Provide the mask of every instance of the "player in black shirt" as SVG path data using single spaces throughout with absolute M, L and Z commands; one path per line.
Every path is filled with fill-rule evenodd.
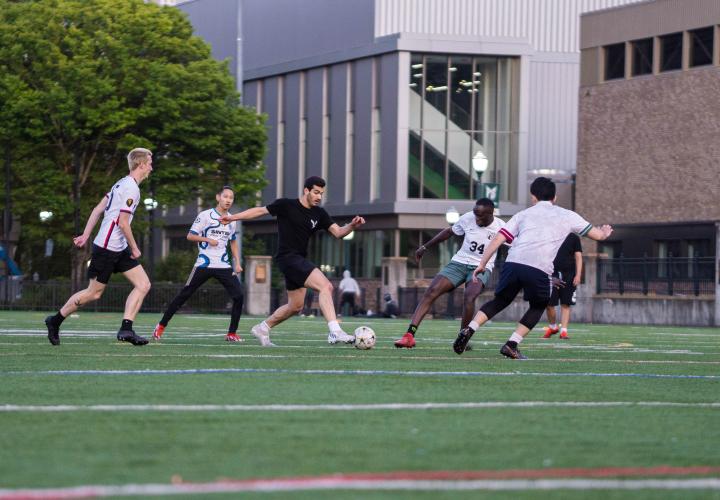
M 570 307 L 575 303 L 574 299 L 577 286 L 580 282 L 582 271 L 582 248 L 580 239 L 576 233 L 570 233 L 561 245 L 553 262 L 554 268 L 553 276 L 565 282 L 565 287 L 554 287 L 546 310 L 549 324 L 542 338 L 549 338 L 560 331 L 560 339 L 569 339 L 567 329 L 570 317 Z M 561 324 L 556 324 L 556 307 L 560 303 L 561 307 Z
M 325 230 L 340 240 L 365 222 L 364 218 L 356 215 L 350 223 L 340 227 L 320 205 L 326 184 L 322 178 L 315 176 L 307 178 L 304 184 L 303 195 L 298 199 L 281 198 L 264 207 L 255 207 L 230 216 L 223 216 L 220 220 L 225 224 L 235 220 L 251 220 L 268 214 L 277 218 L 278 225 L 279 245 L 278 251 L 274 258 L 276 263 L 285 277 L 288 299 L 288 303 L 280 307 L 265 320 L 251 329 L 251 333 L 265 346 L 273 346 L 269 337 L 270 329 L 302 310 L 307 287 L 319 293 L 318 303 L 329 327 L 328 343 L 333 344 L 340 342 L 350 343 L 354 342 L 354 337 L 344 332 L 337 322 L 332 296 L 333 286 L 315 264 L 307 260 L 307 247 L 310 238 L 316 231 Z

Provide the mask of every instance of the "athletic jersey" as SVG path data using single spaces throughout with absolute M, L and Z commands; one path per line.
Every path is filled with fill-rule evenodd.
M 461 247 L 451 260 L 462 264 L 478 266 L 486 247 L 500 229 L 504 226 L 504 222 L 498 218 L 494 218 L 490 225 L 483 227 L 478 226 L 476 220 L 474 213 L 471 211 L 462 215 L 458 221 L 451 227 L 454 234 L 460 236 L 464 235 L 463 243 Z M 487 272 L 493 270 L 496 254 L 494 254 L 488 262 L 486 268 Z
M 304 207 L 298 199 L 281 198 L 274 201 L 266 207 L 270 215 L 277 218 L 278 228 L 278 251 L 275 257 L 290 254 L 301 255 L 304 259 L 307 255 L 307 250 L 309 239 L 314 233 L 320 230 L 327 230 L 334 222 L 328 213 L 323 208 L 316 206 L 309 208 Z
M 140 192 L 137 182 L 131 176 L 126 176 L 117 182 L 106 196 L 108 200 L 99 232 L 94 240 L 94 244 L 105 249 L 116 252 L 123 251 L 128 245 L 126 238 L 122 231 L 118 226 L 119 216 L 121 212 L 129 213 L 129 221 L 132 222 L 133 216 L 139 202 Z
M 218 246 L 212 246 L 207 242 L 199 242 L 198 247 L 199 253 L 194 267 L 211 268 L 226 268 L 230 267 L 230 262 L 227 251 L 227 243 L 236 239 L 236 222 L 234 221 L 226 225 L 220 223 L 220 214 L 213 208 L 199 213 L 191 227 L 189 232 L 193 234 L 198 235 L 218 241 Z
M 504 235 L 508 242 L 512 244 L 505 262 L 513 262 L 534 267 L 543 271 L 550 275 L 554 270 L 553 261 L 560 247 L 568 234 L 573 233 L 583 236 L 592 229 L 592 225 L 577 213 L 554 205 L 549 201 L 541 201 L 513 216 L 499 232 Z

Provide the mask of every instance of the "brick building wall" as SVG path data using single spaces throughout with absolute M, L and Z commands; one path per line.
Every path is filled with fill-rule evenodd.
M 594 223 L 625 224 L 720 220 L 720 68 L 713 66 L 609 82 L 580 88 L 579 103 L 579 148 L 577 172 L 577 211 Z

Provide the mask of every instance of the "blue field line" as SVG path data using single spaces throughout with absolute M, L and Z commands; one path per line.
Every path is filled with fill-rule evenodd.
M 16 371 L 0 372 L 0 375 L 164 375 L 227 374 L 231 373 L 246 374 L 284 374 L 307 375 L 337 375 L 400 376 L 453 377 L 501 377 L 524 376 L 549 377 L 625 377 L 671 379 L 700 379 L 715 380 L 720 379 L 720 375 L 687 375 L 628 373 L 558 372 L 497 372 L 475 371 L 412 371 L 390 370 L 334 370 L 312 369 L 304 370 L 260 368 L 218 368 L 216 369 L 174 369 L 156 370 L 152 369 L 138 370 L 57 370 L 35 371 Z

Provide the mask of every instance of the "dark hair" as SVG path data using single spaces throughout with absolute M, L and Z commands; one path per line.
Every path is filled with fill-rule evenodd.
M 304 188 L 310 190 L 312 190 L 313 186 L 324 187 L 325 187 L 326 183 L 325 180 L 318 176 L 311 176 L 306 179 L 304 183 Z
M 494 209 L 495 205 L 493 201 L 488 198 L 481 198 L 476 201 L 476 206 L 490 207 Z
M 229 190 L 233 192 L 234 195 L 235 193 L 234 189 L 230 186 L 229 185 L 225 185 L 221 187 L 217 192 L 218 195 L 223 194 L 221 193 L 225 190 Z
M 530 190 L 531 194 L 535 196 L 540 201 L 551 201 L 555 198 L 556 192 L 556 188 L 555 184 L 551 179 L 544 177 L 538 177 L 532 182 Z

